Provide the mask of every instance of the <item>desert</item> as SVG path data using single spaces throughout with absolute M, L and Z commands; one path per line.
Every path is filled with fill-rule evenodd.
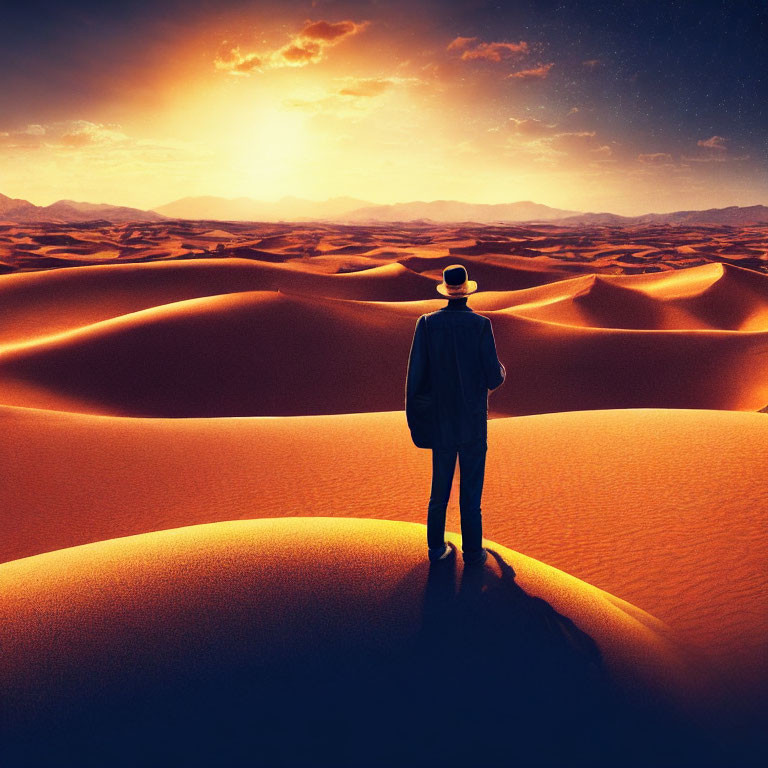
M 501 759 L 512 738 L 524 763 L 657 764 L 672 749 L 674 765 L 747 764 L 762 751 L 768 621 L 765 565 L 768 495 L 762 480 L 768 419 L 768 242 L 765 228 L 380 225 L 308 225 L 180 221 L 102 226 L 4 226 L 0 299 L 0 463 L 3 689 L 13 715 L 4 727 L 9 760 L 77 755 L 94 727 L 97 749 L 115 765 L 140 760 L 148 742 L 160 754 L 211 763 L 216 744 L 258 751 L 247 723 L 271 722 L 263 760 L 355 764 L 354 751 L 339 758 L 336 724 L 341 717 L 359 727 L 358 749 L 391 733 L 370 764 L 430 764 L 419 734 L 407 723 L 429 708 L 427 670 L 462 675 L 462 654 L 486 666 L 490 687 L 480 695 L 493 713 L 477 724 L 489 756 Z M 444 267 L 462 262 L 480 286 L 467 305 L 490 318 L 509 380 L 489 398 L 487 474 L 483 497 L 484 536 L 493 555 L 478 581 L 462 570 L 434 578 L 425 559 L 424 525 L 429 491 L 430 454 L 412 445 L 403 410 L 406 365 L 416 319 L 446 303 L 434 290 Z M 457 477 L 447 519 L 448 540 L 460 548 Z M 354 703 L 370 701 L 369 674 L 380 694 L 374 727 Z M 459 725 L 442 709 L 425 725 L 439 734 Z M 605 740 L 578 740 L 589 722 L 609 723 Z M 426 631 L 442 650 L 442 667 L 419 647 Z M 458 748 L 440 754 L 443 764 L 464 764 L 471 754 Z M 214 718 L 209 703 L 220 680 L 230 681 Z M 296 743 L 288 711 L 305 703 Z M 130 722 L 150 741 L 131 741 Z M 266 708 L 256 690 L 280 705 Z M 526 694 L 507 695 L 522 680 Z

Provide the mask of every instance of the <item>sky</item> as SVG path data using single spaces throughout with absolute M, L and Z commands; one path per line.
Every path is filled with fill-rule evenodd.
M 507 0 L 499 3 L 480 0 L 367 0 L 359 3 L 330 0 L 138 0 L 132 1 L 4 2 L 0 59 L 0 193 L 44 205 L 63 199 L 152 208 L 183 197 L 205 195 L 275 200 L 287 195 L 319 200 L 346 195 L 375 203 L 452 199 L 486 204 L 529 200 L 574 211 L 610 211 L 624 215 L 768 203 L 768 0 Z

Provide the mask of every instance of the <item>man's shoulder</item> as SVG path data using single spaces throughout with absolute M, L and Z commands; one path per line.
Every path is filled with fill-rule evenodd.
M 449 316 L 459 316 L 466 319 L 462 322 L 473 323 L 480 325 L 486 323 L 490 324 L 490 318 L 480 314 L 473 310 L 457 311 L 447 311 L 443 308 L 424 314 L 419 317 L 419 321 L 425 321 L 428 317 L 429 321 L 442 322 Z

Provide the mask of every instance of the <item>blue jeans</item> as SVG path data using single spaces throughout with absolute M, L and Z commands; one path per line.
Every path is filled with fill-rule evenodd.
M 432 448 L 432 476 L 431 491 L 428 509 L 427 534 L 429 548 L 439 549 L 444 545 L 445 519 L 457 457 L 460 469 L 460 484 L 459 495 L 463 548 L 463 554 L 470 557 L 482 550 L 482 524 L 481 503 L 487 447 L 487 440 L 482 438 L 455 448 Z

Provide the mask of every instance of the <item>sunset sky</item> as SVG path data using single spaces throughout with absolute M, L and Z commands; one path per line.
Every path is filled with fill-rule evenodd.
M 768 204 L 768 3 L 761 0 L 623 0 L 393 1 L 386 2 L 185 0 L 34 2 L 4 3 L 0 60 L 0 192 L 44 206 L 62 198 L 151 208 L 185 196 L 210 195 L 275 200 L 288 194 L 317 200 L 348 195 L 378 203 L 442 199 L 492 203 L 531 200 L 562 208 L 629 214 L 734 205 Z

